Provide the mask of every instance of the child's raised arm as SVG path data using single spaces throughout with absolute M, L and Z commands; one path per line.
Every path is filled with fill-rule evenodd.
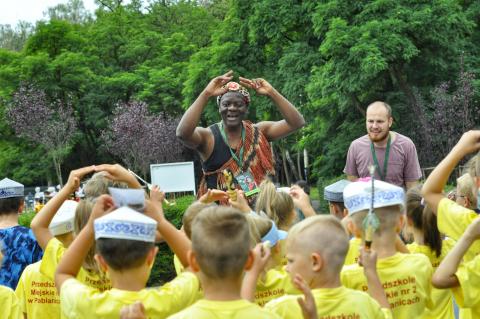
M 48 243 L 53 236 L 49 229 L 49 226 L 54 216 L 65 201 L 69 198 L 70 194 L 76 191 L 80 187 L 80 182 L 84 176 L 95 171 L 95 166 L 89 166 L 71 171 L 67 182 L 63 188 L 52 198 L 47 203 L 35 216 L 31 223 L 31 228 L 42 250 L 46 249 Z
M 480 150 L 480 130 L 473 130 L 463 134 L 461 138 L 446 157 L 440 162 L 428 177 L 422 188 L 422 194 L 428 205 L 436 215 L 439 203 L 445 196 L 443 190 L 451 173 L 459 162 L 461 160 L 467 155 Z
M 150 192 L 150 200 L 146 200 L 145 214 L 157 221 L 157 229 L 172 250 L 178 257 L 184 267 L 188 267 L 187 253 L 191 248 L 191 242 L 185 234 L 185 233 L 179 230 L 166 219 L 163 213 L 162 200 L 163 202 L 163 195 L 158 186 L 153 186 Z
M 58 265 L 55 276 L 55 282 L 57 289 L 60 295 L 61 288 L 64 282 L 69 279 L 76 277 L 88 252 L 94 241 L 94 220 L 112 211 L 114 207 L 113 199 L 108 195 L 103 195 L 98 197 L 94 206 L 88 222 L 66 251 Z
M 459 281 L 455 274 L 463 257 L 474 241 L 480 238 L 480 218 L 477 218 L 469 225 L 465 232 L 452 249 L 443 260 L 433 275 L 432 282 L 433 286 L 437 288 L 447 288 L 459 286 Z
M 109 179 L 114 181 L 125 182 L 129 188 L 142 188 L 142 186 L 134 176 L 126 169 L 122 166 L 118 164 L 104 164 L 95 166 L 95 172 L 105 172 L 105 176 Z
M 270 249 L 263 243 L 258 243 L 255 247 L 251 252 L 249 258 L 253 258 L 253 262 L 245 266 L 248 268 L 246 273 L 243 279 L 241 290 L 241 298 L 254 302 L 255 298 L 254 297 L 257 285 L 258 278 L 260 274 L 264 271 L 266 265 L 270 257 Z

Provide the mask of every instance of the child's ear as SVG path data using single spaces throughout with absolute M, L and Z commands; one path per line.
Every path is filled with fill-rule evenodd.
M 190 249 L 187 253 L 187 258 L 189 265 L 193 272 L 198 272 L 201 270 L 198 264 L 195 253 L 191 250 Z
M 255 258 L 252 250 L 249 250 L 249 251 L 246 263 L 245 264 L 244 269 L 247 271 L 251 269 L 253 265 L 254 261 Z
M 322 270 L 324 262 L 322 256 L 318 253 L 315 252 L 310 255 L 312 264 L 312 269 L 314 272 L 318 272 Z
M 399 218 L 397 223 L 396 230 L 397 233 L 401 233 L 400 232 L 403 228 L 405 224 L 406 217 L 403 213 Z
M 104 259 L 100 254 L 95 254 L 94 257 L 98 265 L 100 270 L 104 273 L 106 273 L 108 270 L 108 265 Z
M 151 248 L 147 255 L 146 261 L 147 265 L 151 268 L 153 265 L 157 254 L 159 249 L 157 246 Z

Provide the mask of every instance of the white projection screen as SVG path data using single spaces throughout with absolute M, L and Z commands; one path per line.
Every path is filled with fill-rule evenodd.
M 194 164 L 193 162 L 176 162 L 178 163 L 155 164 L 150 164 L 151 182 L 152 184 L 160 186 L 161 190 L 167 193 L 178 192 L 186 192 L 193 191 L 194 195 L 196 195 L 195 183 Z

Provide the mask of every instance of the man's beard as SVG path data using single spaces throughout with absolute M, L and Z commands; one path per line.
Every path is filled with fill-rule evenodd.
M 379 135 L 373 136 L 372 132 L 369 131 L 368 134 L 371 141 L 375 143 L 381 142 L 387 139 L 389 135 L 389 130 L 385 131 L 384 131 L 377 133 Z

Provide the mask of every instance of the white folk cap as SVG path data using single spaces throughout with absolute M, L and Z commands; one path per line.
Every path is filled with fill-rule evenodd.
M 67 233 L 72 232 L 74 228 L 74 221 L 76 209 L 78 205 L 78 202 L 71 200 L 66 200 L 59 209 L 52 220 L 49 226 L 49 229 L 54 236 L 55 236 Z
M 21 184 L 17 182 L 7 178 L 4 178 L 4 179 L 0 181 L 0 199 L 16 197 L 23 197 L 24 195 L 24 185 Z
M 353 182 L 346 186 L 343 192 L 344 204 L 348 210 L 350 215 L 360 211 L 367 210 L 370 208 L 371 204 L 372 192 L 371 181 L 360 181 L 358 182 Z M 381 181 L 375 181 L 374 188 L 374 208 L 378 208 L 399 205 L 404 209 L 405 201 L 405 194 L 403 188 Z
M 123 206 L 108 214 L 99 218 L 94 221 L 95 239 L 104 238 L 124 239 L 151 242 L 155 242 L 155 237 L 157 225 L 157 222 L 153 219 L 128 207 Z

